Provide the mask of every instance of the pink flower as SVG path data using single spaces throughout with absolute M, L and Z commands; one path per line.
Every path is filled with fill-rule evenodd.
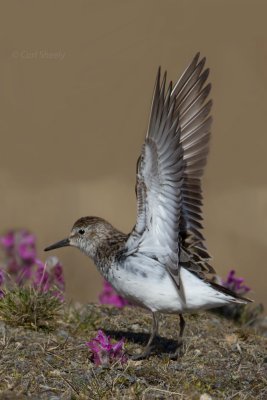
M 36 256 L 36 241 L 34 236 L 26 230 L 20 230 L 16 231 L 10 231 L 6 234 L 0 237 L 0 243 L 2 246 L 5 253 L 5 267 L 6 271 L 15 281 L 19 285 L 24 284 L 27 280 L 31 278 Z
M 28 285 L 32 285 L 37 289 L 46 292 L 50 290 L 54 296 L 58 297 L 60 300 L 64 300 L 63 294 L 65 287 L 65 283 L 63 273 L 63 268 L 59 261 L 56 257 L 49 257 L 45 264 L 37 258 L 36 249 L 36 240 L 35 236 L 26 230 L 10 230 L 4 235 L 0 237 L 0 244 L 4 253 L 3 271 L 5 272 L 7 278 L 5 284 L 12 289 L 14 283 L 20 286 Z M 0 287 L 2 278 L 0 273 Z M 1 290 L 0 295 L 1 297 L 2 292 Z
M 248 286 L 244 285 L 243 286 L 244 278 L 239 278 L 235 277 L 235 270 L 230 270 L 230 271 L 228 274 L 226 281 L 223 282 L 223 286 L 237 293 L 237 294 L 241 294 L 241 295 L 251 290 Z
M 4 282 L 4 273 L 3 269 L 0 268 L 0 285 L 1 287 Z
M 0 242 L 4 247 L 8 249 L 14 245 L 14 233 L 13 231 L 9 231 L 8 233 L 7 231 L 7 234 L 0 237 Z
M 113 305 L 119 308 L 122 308 L 130 304 L 128 301 L 116 293 L 112 286 L 107 281 L 103 281 L 103 290 L 100 294 L 99 296 L 99 300 L 100 304 L 108 304 Z
M 123 350 L 124 343 L 124 339 L 121 339 L 118 343 L 111 344 L 110 337 L 105 335 L 105 333 L 101 330 L 99 330 L 97 336 L 90 341 L 85 344 L 90 348 L 90 349 L 93 354 L 93 361 L 97 366 L 102 365 L 109 365 L 117 361 L 118 361 L 122 364 L 127 362 L 127 357 Z
M 41 291 L 46 292 L 52 290 L 53 294 L 61 300 L 65 300 L 64 299 L 63 293 L 65 289 L 65 284 L 63 272 L 63 268 L 59 261 L 57 257 L 52 256 L 47 259 L 45 263 L 37 259 L 35 261 L 37 265 L 37 269 L 35 275 L 33 283 L 34 287 Z
M 21 237 L 20 241 L 18 244 L 18 253 L 21 258 L 25 261 L 31 262 L 31 263 L 35 261 L 36 255 L 36 241 L 34 236 L 26 231 L 23 231 Z

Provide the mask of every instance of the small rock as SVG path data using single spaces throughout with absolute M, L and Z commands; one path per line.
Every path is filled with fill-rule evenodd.
M 131 329 L 135 332 L 140 330 L 141 328 L 142 327 L 138 324 L 133 324 L 132 326 L 131 324 Z
M 225 338 L 226 342 L 231 345 L 234 344 L 236 344 L 238 340 L 238 338 L 236 334 L 228 334 L 230 335 L 226 335 Z
M 212 398 L 209 394 L 205 393 L 201 395 L 199 400 L 212 400 Z
M 66 338 L 68 338 L 69 334 L 67 331 L 63 330 L 59 330 L 58 333 L 59 336 Z
M 199 349 L 195 349 L 195 351 L 194 352 L 196 356 L 200 356 L 202 353 L 203 352 Z
M 55 369 L 51 371 L 50 370 L 50 375 L 55 376 L 61 376 L 61 374 L 60 370 Z
M 182 371 L 183 369 L 183 365 L 179 363 L 174 363 L 174 366 L 173 364 L 172 369 L 176 370 L 177 371 Z

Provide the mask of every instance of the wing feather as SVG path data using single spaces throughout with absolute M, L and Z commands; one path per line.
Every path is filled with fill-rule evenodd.
M 209 145 L 212 119 L 210 115 L 212 104 L 212 100 L 207 100 L 211 90 L 211 84 L 207 82 L 209 74 L 209 69 L 205 69 L 205 57 L 198 62 L 198 58 L 196 59 L 194 72 L 188 77 L 188 81 L 194 82 L 194 85 L 187 84 L 188 89 L 188 93 L 183 96 L 183 100 L 177 105 L 176 112 L 180 117 L 181 131 L 181 142 L 184 153 L 183 157 L 185 162 L 183 178 L 182 195 L 182 205 L 180 231 L 180 246 L 192 262 L 188 264 L 188 268 L 197 268 L 193 265 L 197 262 L 200 276 L 206 273 L 214 272 L 213 268 L 209 265 L 210 257 L 206 249 L 204 237 L 201 232 L 202 228 L 201 220 L 202 212 L 202 193 L 201 180 L 206 163 L 209 150 Z M 193 210 L 191 206 L 197 206 L 198 210 Z M 196 74 L 198 75 L 197 81 Z
M 209 264 L 210 257 L 204 243 L 204 238 L 201 232 L 202 228 L 202 200 L 201 179 L 207 159 L 211 125 L 212 120 L 210 116 L 212 101 L 208 99 L 212 85 L 207 82 L 209 74 L 209 69 L 205 67 L 205 58 L 199 60 L 199 52 L 173 87 L 171 82 L 166 89 L 167 75 L 165 71 L 161 80 L 161 71 L 159 67 L 155 85 L 148 129 L 142 151 L 137 163 L 137 180 L 136 185 L 137 207 L 137 222 L 126 243 L 128 254 L 138 251 L 157 258 L 168 270 L 179 287 L 179 273 L 180 261 L 188 268 L 201 276 L 205 273 L 215 271 Z
M 179 253 L 179 227 L 181 207 L 181 191 L 183 172 L 183 151 L 180 141 L 180 128 L 178 115 L 175 115 L 176 105 L 176 99 L 172 94 L 172 82 L 166 90 L 166 72 L 161 81 L 161 74 L 159 70 L 155 87 L 152 105 L 150 122 L 137 169 L 137 182 L 136 186 L 138 215 L 136 224 L 127 242 L 128 254 L 137 251 L 157 258 L 159 262 L 168 267 L 177 277 L 178 285 Z

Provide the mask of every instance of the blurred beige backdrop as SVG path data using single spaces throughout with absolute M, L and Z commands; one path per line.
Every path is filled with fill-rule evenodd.
M 26 227 L 37 234 L 40 258 L 47 256 L 41 251 L 46 245 L 66 237 L 74 221 L 84 215 L 100 215 L 124 231 L 130 231 L 135 221 L 135 165 L 146 129 L 156 71 L 159 64 L 168 70 L 170 79 L 176 79 L 198 50 L 207 57 L 213 85 L 214 117 L 212 145 L 204 182 L 205 204 L 205 231 L 209 248 L 214 257 L 214 264 L 221 277 L 234 267 L 254 290 L 253 297 L 267 305 L 266 293 L 267 225 L 267 48 L 266 1 L 228 0 L 95 1 L 1 1 L 0 7 L 1 45 L 0 76 L 0 143 L 1 231 L 15 227 Z M 101 279 L 92 263 L 75 249 L 63 249 L 55 252 L 64 263 L 69 297 L 83 302 L 96 300 L 101 286 Z

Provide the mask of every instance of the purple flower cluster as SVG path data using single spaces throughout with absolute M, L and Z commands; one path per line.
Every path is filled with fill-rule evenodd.
M 104 304 L 113 305 L 119 308 L 122 308 L 130 304 L 128 301 L 116 293 L 116 292 L 113 288 L 108 282 L 104 280 L 103 285 L 103 289 L 99 296 L 99 300 L 100 304 Z
M 90 348 L 93 355 L 93 361 L 97 366 L 102 365 L 110 365 L 117 361 L 118 361 L 122 364 L 127 362 L 127 357 L 123 350 L 124 343 L 124 339 L 122 339 L 116 343 L 112 344 L 109 336 L 105 335 L 105 333 L 101 330 L 99 330 L 97 336 L 90 341 L 85 344 Z
M 31 278 L 33 269 L 33 265 L 35 264 L 36 254 L 36 239 L 32 234 L 25 230 L 21 230 L 19 231 L 10 231 L 5 235 L 0 237 L 0 243 L 5 253 L 4 268 L 9 277 L 13 279 L 17 285 L 22 285 Z
M 44 292 L 51 291 L 54 295 L 63 300 L 63 294 L 65 287 L 65 285 L 62 266 L 56 257 L 49 257 L 45 263 L 44 263 L 37 258 L 36 247 L 36 237 L 26 230 L 20 230 L 18 231 L 10 231 L 6 234 L 0 237 L 0 246 L 2 249 L 4 255 L 4 259 L 0 269 L 0 288 L 5 283 L 6 286 L 12 288 L 13 284 L 20 286 L 29 285 L 34 287 L 38 290 Z M 0 290 L 0 298 L 4 296 L 4 291 Z
M 223 286 L 224 286 L 229 289 L 236 293 L 241 295 L 246 293 L 252 289 L 245 285 L 243 285 L 244 279 L 245 278 L 239 278 L 235 276 L 236 272 L 235 270 L 230 270 L 230 272 L 228 273 L 226 281 L 223 281 Z
M 64 300 L 65 280 L 64 282 L 63 268 L 57 257 L 52 256 L 47 259 L 45 263 L 41 262 L 40 260 L 36 259 L 37 268 L 34 277 L 33 282 L 33 286 L 40 291 L 45 292 L 51 291 L 53 295 L 63 301 Z

